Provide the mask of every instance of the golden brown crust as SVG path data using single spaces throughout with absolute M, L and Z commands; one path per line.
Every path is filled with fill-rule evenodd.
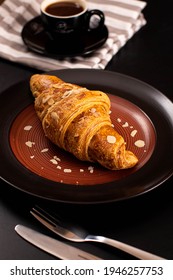
M 85 161 L 93 161 L 98 162 L 105 167 L 112 170 L 116 170 L 130 168 L 137 164 L 138 160 L 136 156 L 131 151 L 127 151 L 123 137 L 116 132 L 112 126 L 109 113 L 110 111 L 110 101 L 107 95 L 100 91 L 92 91 L 74 84 L 66 83 L 60 79 L 54 76 L 44 75 L 37 75 L 32 75 L 30 82 L 31 90 L 35 99 L 35 109 L 41 121 L 46 136 L 55 144 L 76 156 L 79 159 Z
M 62 80 L 55 76 L 43 75 L 36 74 L 32 76 L 30 80 L 30 86 L 33 96 L 36 97 L 42 92 L 47 89 L 52 85 L 57 83 L 61 81 Z

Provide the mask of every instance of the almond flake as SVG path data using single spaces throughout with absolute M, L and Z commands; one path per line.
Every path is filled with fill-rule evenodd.
M 129 126 L 128 122 L 126 122 L 121 126 L 124 127 L 128 127 Z
M 130 135 L 133 137 L 136 135 L 137 131 L 138 130 L 133 130 Z
M 56 165 L 59 163 L 54 159 L 52 159 L 49 161 Z
M 73 171 L 70 169 L 64 169 L 64 172 L 67 173 L 71 173 Z
M 24 130 L 27 131 L 31 130 L 32 126 L 30 125 L 26 126 L 25 125 Z
M 53 84 L 52 87 L 55 88 L 60 88 L 60 86 L 58 82 L 57 84 Z
M 79 137 L 79 135 L 80 134 L 76 133 L 75 132 L 74 137 Z
M 94 167 L 93 166 L 89 166 L 88 169 L 88 170 L 92 170 Z
M 59 119 L 59 117 L 57 113 L 56 112 L 52 112 L 51 115 L 52 118 L 56 121 L 60 120 Z
M 116 140 L 115 136 L 109 135 L 107 137 L 107 142 L 111 144 L 113 144 L 117 141 Z
M 96 108 L 92 108 L 90 109 L 91 113 L 95 113 L 96 112 Z
M 89 166 L 88 169 L 90 173 L 93 173 L 94 171 L 94 167 L 93 166 Z
M 43 150 L 42 148 L 41 153 L 44 153 L 48 151 L 50 149 L 46 148 L 44 149 Z
M 42 98 L 42 103 L 44 104 L 49 100 L 51 96 L 49 95 L 46 96 Z
M 142 140 L 138 140 L 134 143 L 136 147 L 137 146 L 139 148 L 141 148 L 145 146 L 145 142 Z
M 54 104 L 54 99 L 52 98 L 51 97 L 48 101 L 48 105 L 50 106 Z
M 53 157 L 53 158 L 58 161 L 60 162 L 62 160 L 56 156 Z
M 67 91 L 63 94 L 61 98 L 63 99 L 66 98 L 72 94 L 73 94 L 73 90 L 68 90 L 70 91 Z
M 29 141 L 25 142 L 26 146 L 28 146 L 30 149 L 34 144 L 35 146 L 35 142 L 34 142 Z

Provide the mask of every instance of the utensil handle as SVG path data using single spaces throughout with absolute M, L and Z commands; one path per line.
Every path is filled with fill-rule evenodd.
M 150 253 L 137 248 L 126 244 L 112 239 L 101 236 L 91 236 L 91 235 L 87 237 L 88 241 L 94 241 L 98 242 L 103 243 L 116 248 L 127 253 L 136 257 L 139 259 L 144 260 L 163 260 L 165 259 L 161 257 Z

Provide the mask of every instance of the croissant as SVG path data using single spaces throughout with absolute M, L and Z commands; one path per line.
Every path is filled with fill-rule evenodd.
M 61 148 L 71 153 L 80 160 L 85 161 L 97 162 L 106 168 L 113 170 L 117 170 L 130 168 L 136 165 L 138 161 L 137 157 L 130 151 L 127 151 L 124 139 L 113 127 L 110 117 L 110 100 L 107 94 L 103 93 L 102 91 L 92 90 L 73 84 L 67 83 L 55 76 L 34 74 L 30 80 L 30 88 L 35 100 L 35 109 L 38 116 L 42 123 L 42 125 L 45 135 L 54 143 Z

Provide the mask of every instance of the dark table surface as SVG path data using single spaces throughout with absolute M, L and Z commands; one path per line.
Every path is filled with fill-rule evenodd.
M 48 201 L 44 201 L 44 205 L 52 208 L 62 215 L 69 215 L 72 221 L 84 224 L 89 229 L 91 233 L 95 233 L 113 238 L 159 255 L 167 259 L 173 259 L 173 176 L 157 188 L 143 195 L 124 201 L 116 202 L 103 205 L 78 205 L 64 204 Z M 142 28 L 139 32 L 135 34 L 110 62 L 106 68 L 106 70 L 122 73 L 139 79 L 151 85 L 161 92 L 173 101 L 173 76 L 172 72 L 173 62 L 173 22 L 171 0 L 148 0 L 147 6 L 144 10 L 144 14 L 148 24 Z M 31 196 L 16 189 L 6 183 L 0 179 L 0 258 L 5 260 L 12 259 L 16 260 L 25 259 L 41 259 L 54 259 L 54 257 L 42 251 L 31 245 L 22 239 L 15 233 L 14 228 L 16 224 L 24 224 L 36 229 L 49 235 L 54 236 L 49 231 L 45 229 L 30 215 L 29 210 L 36 204 L 43 204 L 42 199 Z M 28 79 L 32 74 L 39 71 L 1 59 L 0 58 L 0 93 L 12 85 L 24 79 Z M 88 251 L 106 259 L 134 259 L 134 258 L 119 251 L 105 246 L 90 244 L 71 244 L 77 247 Z

